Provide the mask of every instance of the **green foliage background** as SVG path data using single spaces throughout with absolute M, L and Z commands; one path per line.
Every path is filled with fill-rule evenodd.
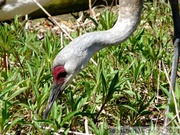
M 168 91 L 169 86 L 165 71 L 170 75 L 171 66 L 171 62 L 173 55 L 173 46 L 172 42 L 173 30 L 173 25 L 171 17 L 171 10 L 168 4 L 153 2 L 146 2 L 144 6 L 141 22 L 134 34 L 129 39 L 123 43 L 115 46 L 104 49 L 97 53 L 93 57 L 94 61 L 99 65 L 96 66 L 90 61 L 87 66 L 73 81 L 67 88 L 57 102 L 53 105 L 51 113 L 48 120 L 42 120 L 42 116 L 50 93 L 52 81 L 51 69 L 51 65 L 57 53 L 66 45 L 71 41 L 63 37 L 63 42 L 60 41 L 61 38 L 57 35 L 53 34 L 49 31 L 46 32 L 44 37 L 41 41 L 37 37 L 37 31 L 32 32 L 24 30 L 25 22 L 21 23 L 16 18 L 11 24 L 1 23 L 0 28 L 0 59 L 1 63 L 0 68 L 0 133 L 3 134 L 7 133 L 16 134 L 20 133 L 33 134 L 53 134 L 49 129 L 41 129 L 39 125 L 43 124 L 48 127 L 53 128 L 55 133 L 60 129 L 65 130 L 64 135 L 70 130 L 80 132 L 84 132 L 84 122 L 87 118 L 88 124 L 89 132 L 95 134 L 108 134 L 109 128 L 114 126 L 118 130 L 122 126 L 162 126 L 165 115 L 165 110 L 167 107 L 167 98 L 171 97 Z M 110 11 L 105 11 L 100 15 L 97 27 L 93 27 L 87 31 L 104 30 L 112 27 L 118 16 Z M 175 93 L 179 106 L 179 77 L 177 80 L 177 87 Z M 70 33 L 74 38 L 86 32 L 85 30 L 77 30 L 77 33 Z M 174 126 L 180 126 L 175 118 L 171 123 Z M 173 113 L 166 114 L 172 119 L 176 114 Z M 173 112 L 173 102 L 170 106 Z

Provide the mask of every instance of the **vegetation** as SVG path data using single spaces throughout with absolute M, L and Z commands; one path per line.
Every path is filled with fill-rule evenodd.
M 0 26 L 0 58 L 1 62 L 0 69 L 0 134 L 4 134 L 8 133 L 13 134 L 52 134 L 60 130 L 64 130 L 64 134 L 68 134 L 68 131 L 85 132 L 84 122 L 88 120 L 88 127 L 89 133 L 96 134 L 112 134 L 112 128 L 117 134 L 120 130 L 120 126 L 148 126 L 152 129 L 162 126 L 166 115 L 165 111 L 168 106 L 167 99 L 172 98 L 169 92 L 169 82 L 167 77 L 170 76 L 171 64 L 173 53 L 172 34 L 173 36 L 173 23 L 171 17 L 171 10 L 169 5 L 162 3 L 152 2 L 146 2 L 144 6 L 141 22 L 134 34 L 128 40 L 121 44 L 112 47 L 106 48 L 95 54 L 93 58 L 97 65 L 90 61 L 85 69 L 81 72 L 77 76 L 64 92 L 57 102 L 53 106 L 48 120 L 42 120 L 42 116 L 51 90 L 52 79 L 51 70 L 51 64 L 57 53 L 66 45 L 71 41 L 64 36 L 61 38 L 57 35 L 47 31 L 41 40 L 37 38 L 38 31 L 27 31 L 24 28 L 26 22 L 21 23 L 16 18 L 11 24 L 3 23 Z M 99 17 L 99 19 L 96 23 L 97 27 L 92 27 L 87 31 L 105 30 L 112 27 L 117 18 L 117 14 L 105 10 Z M 170 126 L 174 127 L 179 126 L 179 121 L 175 118 L 174 103 L 170 105 L 172 112 L 167 114 L 172 120 Z M 177 107 L 179 108 L 180 99 L 179 86 L 179 78 L 177 78 L 177 85 L 175 93 L 177 101 Z M 74 32 L 69 34 L 74 38 L 86 32 L 80 28 Z M 41 129 L 39 126 L 43 124 L 49 128 Z M 52 127 L 55 130 L 51 131 Z

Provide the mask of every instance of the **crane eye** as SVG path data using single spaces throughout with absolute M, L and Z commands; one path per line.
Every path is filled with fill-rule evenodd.
M 61 72 L 57 75 L 57 79 L 64 78 L 66 77 L 66 72 Z
M 67 74 L 64 68 L 64 66 L 59 66 L 55 67 L 52 71 L 54 81 L 59 84 L 64 82 L 64 80 Z
M 58 73 L 54 80 L 55 80 L 57 84 L 61 84 L 65 82 L 64 81 L 66 77 L 66 72 L 64 70 L 62 73 L 62 71 Z

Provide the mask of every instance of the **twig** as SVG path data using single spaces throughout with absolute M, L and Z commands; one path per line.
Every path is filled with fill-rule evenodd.
M 58 22 L 54 19 L 53 18 L 40 4 L 35 0 L 33 0 L 37 5 L 37 7 L 38 5 L 40 9 L 44 11 L 43 12 L 49 17 L 49 19 L 61 29 L 63 33 L 65 33 L 70 39 L 72 42 L 73 38 L 65 31 L 67 30 L 64 30 Z M 99 65 L 91 58 L 92 59 L 90 59 L 95 66 Z
M 96 66 L 98 66 L 98 65 L 92 57 L 91 59 L 90 59 L 92 63 Z
M 177 117 L 179 124 L 180 122 L 179 113 L 177 104 L 176 97 L 175 97 L 173 89 L 171 83 L 170 79 L 169 79 L 167 71 L 163 62 L 162 63 L 165 73 L 166 77 L 170 86 L 170 90 L 173 98 L 175 110 Z M 169 96 L 169 98 L 170 98 L 170 97 Z M 166 125 L 167 125 L 167 124 L 166 123 Z
M 172 121 L 167 121 L 169 122 L 165 125 L 163 127 L 157 134 L 159 134 L 164 132 L 166 131 L 164 131 L 167 126 L 177 117 L 179 117 L 179 114 L 177 114 L 170 120 Z
M 174 34 L 173 38 L 174 50 L 174 55 L 172 63 L 171 78 L 170 86 L 170 90 L 171 94 L 175 94 L 173 93 L 175 89 L 175 88 L 177 73 L 178 66 L 178 62 L 180 54 L 180 24 L 179 26 L 180 22 L 179 8 L 178 4 L 179 6 L 178 0 L 169 0 L 171 6 L 172 12 L 172 16 L 174 24 Z M 165 119 L 164 125 L 165 124 L 166 126 L 166 124 L 169 120 L 167 116 Z M 171 100 L 169 97 L 168 104 L 172 101 Z M 168 106 L 167 112 L 171 111 L 170 110 L 170 109 Z M 178 121 L 180 125 L 180 120 L 178 116 Z M 177 108 L 175 108 L 176 110 L 176 114 L 177 112 Z
M 156 96 L 157 100 L 155 100 L 155 103 L 158 104 L 159 100 L 159 94 L 160 80 L 160 75 L 161 65 L 161 61 L 159 59 L 158 64 L 158 66 L 159 70 L 157 84 L 157 95 Z
M 33 0 L 37 5 L 37 7 L 38 5 L 40 9 L 41 7 L 41 11 L 42 9 L 44 13 L 49 17 L 51 21 L 59 27 L 63 32 L 64 33 L 72 40 L 74 39 L 61 27 L 61 25 L 54 19 L 53 18 L 40 4 L 35 0 Z
M 90 16 L 94 18 L 95 14 L 93 10 L 92 9 L 92 0 L 89 0 L 89 8 Z
M 28 29 L 29 25 L 28 20 L 28 14 L 25 15 L 25 20 L 27 21 L 25 25 L 25 29 Z
M 85 122 L 84 120 L 85 133 L 88 134 L 89 134 L 88 125 L 88 120 L 86 116 L 84 118 Z

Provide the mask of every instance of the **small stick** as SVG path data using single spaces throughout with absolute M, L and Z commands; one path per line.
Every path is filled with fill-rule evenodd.
M 42 9 L 45 14 L 49 17 L 51 21 L 59 27 L 72 41 L 74 39 L 60 26 L 58 22 L 54 19 L 53 18 L 40 4 L 35 0 L 33 0 L 39 7 L 40 8 Z
M 180 114 L 176 114 L 171 120 L 172 121 L 168 121 L 168 122 L 165 126 L 164 124 L 163 128 L 156 134 L 159 135 L 160 133 L 167 132 L 165 129 L 166 127 L 170 125 L 170 124 L 176 117 L 180 117 L 178 115 Z
M 84 118 L 85 122 L 84 120 L 85 133 L 88 134 L 89 134 L 88 127 L 88 120 L 86 116 Z
M 50 20 L 60 28 L 63 32 L 64 33 L 69 37 L 72 42 L 73 38 L 65 31 L 67 30 L 64 30 L 58 22 L 54 19 L 53 18 L 40 4 L 35 0 L 32 0 L 38 5 L 36 6 L 40 6 L 38 7 L 43 10 L 44 13 L 48 16 Z M 92 59 L 90 59 L 95 66 L 99 65 L 91 58 Z
M 167 70 L 166 69 L 164 63 L 163 64 L 162 62 L 165 73 L 167 79 L 170 86 L 170 88 L 173 99 L 175 110 L 177 117 L 179 124 L 180 122 L 179 113 L 176 99 L 174 92 L 172 88 L 171 82 L 168 76 Z M 169 119 L 167 122 L 166 120 L 164 125 L 168 125 L 166 124 L 169 123 Z M 169 99 L 170 99 L 170 98 L 169 97 Z M 169 108 L 169 107 L 168 106 L 168 108 Z M 166 117 L 167 119 L 167 116 Z
M 172 63 L 171 77 L 170 80 L 171 78 L 170 85 L 170 93 L 173 94 L 174 94 L 175 86 L 177 74 L 178 66 L 178 62 L 180 54 L 180 18 L 179 11 L 178 0 L 169 0 L 169 1 L 171 5 L 172 12 L 174 25 L 174 37 L 173 41 L 174 47 L 174 55 Z M 166 117 L 164 123 L 165 126 L 167 124 L 169 120 L 167 116 Z M 177 110 L 178 109 L 176 105 L 175 104 L 176 113 L 178 113 Z M 170 109 L 169 106 L 166 112 L 170 112 Z M 171 100 L 169 97 L 168 104 L 170 104 Z M 178 121 L 180 125 L 180 119 L 178 116 Z M 174 95 L 173 98 L 174 100 Z

